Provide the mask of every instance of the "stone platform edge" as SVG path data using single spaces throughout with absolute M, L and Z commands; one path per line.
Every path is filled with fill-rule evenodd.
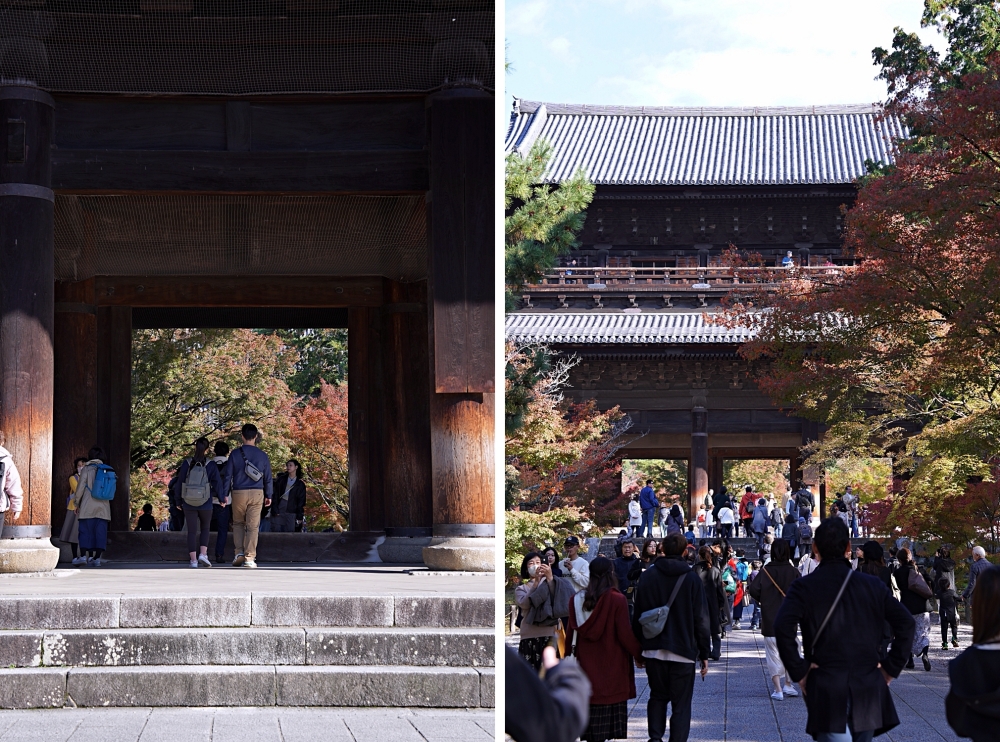
M 496 624 L 496 597 L 488 593 L 463 593 L 419 595 L 386 595 L 382 596 L 312 593 L 253 592 L 222 595 L 106 595 L 72 596 L 0 595 L 0 630 L 53 630 L 62 629 L 264 627 L 325 627 L 494 628 Z
M 494 708 L 495 672 L 493 668 L 349 667 L 248 666 L 160 666 L 146 667 L 0 669 L 0 709 L 81 707 L 272 706 Z

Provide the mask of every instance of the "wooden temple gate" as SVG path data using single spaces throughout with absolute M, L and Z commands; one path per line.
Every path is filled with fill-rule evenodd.
M 96 442 L 119 472 L 120 490 L 112 504 L 112 531 L 129 528 L 128 488 L 131 350 L 134 311 L 253 308 L 342 309 L 349 337 L 350 529 L 401 538 L 456 539 L 492 563 L 494 463 L 494 97 L 492 91 L 492 7 L 458 3 L 401 17 L 391 3 L 368 2 L 317 18 L 301 4 L 275 4 L 275 18 L 257 22 L 258 41 L 276 58 L 234 83 L 201 77 L 185 55 L 205 43 L 204 28 L 244 28 L 231 9 L 205 21 L 205 3 L 150 3 L 134 18 L 30 10 L 0 22 L 0 36 L 29 34 L 31 18 L 48 21 L 48 57 L 0 58 L 0 104 L 3 155 L 0 178 L 0 426 L 24 478 L 26 502 L 23 518 L 4 529 L 4 538 L 46 538 L 63 523 L 66 492 L 63 471 Z M 390 57 L 394 48 L 413 65 L 402 84 L 385 64 L 361 83 L 341 80 L 336 69 L 313 71 L 310 54 L 349 60 L 370 53 L 373 43 Z M 109 50 L 101 31 L 142 28 L 157 52 L 177 65 L 149 83 L 128 77 L 129 39 Z M 282 80 L 276 71 L 301 53 L 306 82 Z M 229 71 L 247 60 L 224 48 L 212 60 Z M 374 30 L 364 39 L 350 35 L 361 23 Z M 111 82 L 100 77 L 99 62 L 109 65 Z

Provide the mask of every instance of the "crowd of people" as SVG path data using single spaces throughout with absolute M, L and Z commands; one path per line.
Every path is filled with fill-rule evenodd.
M 216 533 L 214 553 L 216 563 L 226 561 L 226 546 L 231 523 L 235 548 L 233 567 L 256 568 L 258 532 L 293 532 L 302 530 L 306 492 L 301 464 L 293 458 L 286 463 L 284 472 L 274 478 L 268 455 L 257 446 L 260 434 L 255 425 L 247 424 L 241 427 L 242 444 L 231 452 L 227 442 L 215 442 L 209 457 L 210 441 L 203 437 L 194 442 L 191 455 L 183 460 L 168 486 L 169 517 L 157 525 L 151 504 L 145 503 L 136 522 L 136 531 L 187 531 L 187 546 L 190 568 L 213 567 L 208 555 L 212 532 Z M 86 457 L 76 458 L 70 480 L 66 516 L 59 539 L 71 547 L 73 565 L 100 567 L 107 547 L 107 533 L 114 490 L 115 472 L 106 462 L 105 452 L 95 446 Z M 13 520 L 20 514 L 20 487 L 16 469 L 11 462 L 7 466 L 10 494 L 4 496 L 14 511 Z M 0 438 L 0 467 L 9 458 Z M 2 524 L 6 509 L 0 512 L 0 528 Z M 111 481 L 110 493 L 102 482 Z
M 525 554 L 515 595 L 520 635 L 517 658 L 508 657 L 507 731 L 517 741 L 582 739 L 591 742 L 627 738 L 628 701 L 636 697 L 635 668 L 645 668 L 650 691 L 646 714 L 650 741 L 664 740 L 669 707 L 669 741 L 680 742 L 688 738 L 696 676 L 706 677 L 711 662 L 720 660 L 723 640 L 745 620 L 762 635 L 772 700 L 804 696 L 808 711 L 807 734 L 822 742 L 865 742 L 899 724 L 888 685 L 917 660 L 929 671 L 930 611 L 939 611 L 943 649 L 959 648 L 956 605 L 967 602 L 973 622 L 973 643 L 951 665 L 952 690 L 947 701 L 947 718 L 958 733 L 986 741 L 1000 718 L 1000 650 L 1000 623 L 1000 567 L 990 565 L 981 546 L 974 547 L 967 586 L 959 594 L 955 580 L 955 560 L 944 546 L 931 558 L 916 559 L 911 548 L 868 541 L 861 548 L 851 549 L 851 523 L 836 514 L 819 524 L 805 554 L 796 560 L 791 540 L 777 538 L 753 560 L 722 537 L 697 543 L 672 528 L 660 541 L 647 537 L 637 551 L 630 535 L 616 543 L 617 558 L 582 558 L 576 537 L 567 538 L 563 560 L 553 549 Z M 545 720 L 537 723 L 521 712 L 530 707 Z M 957 667 L 974 668 L 976 683 L 967 674 L 957 677 Z

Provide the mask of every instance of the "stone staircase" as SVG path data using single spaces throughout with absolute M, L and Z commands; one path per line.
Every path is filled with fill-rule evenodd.
M 494 707 L 495 600 L 486 594 L 352 596 L 335 594 L 247 593 L 227 595 L 0 596 L 0 692 L 0 708 L 215 706 L 346 706 L 464 708 Z

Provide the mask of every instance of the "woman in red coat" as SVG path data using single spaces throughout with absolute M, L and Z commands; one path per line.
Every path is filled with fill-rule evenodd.
M 627 739 L 628 700 L 636 697 L 633 657 L 641 667 L 642 649 L 631 628 L 626 597 L 617 589 L 617 580 L 611 560 L 598 556 L 590 563 L 590 583 L 586 590 L 578 592 L 571 603 L 567 639 L 567 646 L 572 647 L 580 665 L 591 682 L 590 717 L 587 729 L 581 739 L 587 742 L 603 742 L 608 739 Z

